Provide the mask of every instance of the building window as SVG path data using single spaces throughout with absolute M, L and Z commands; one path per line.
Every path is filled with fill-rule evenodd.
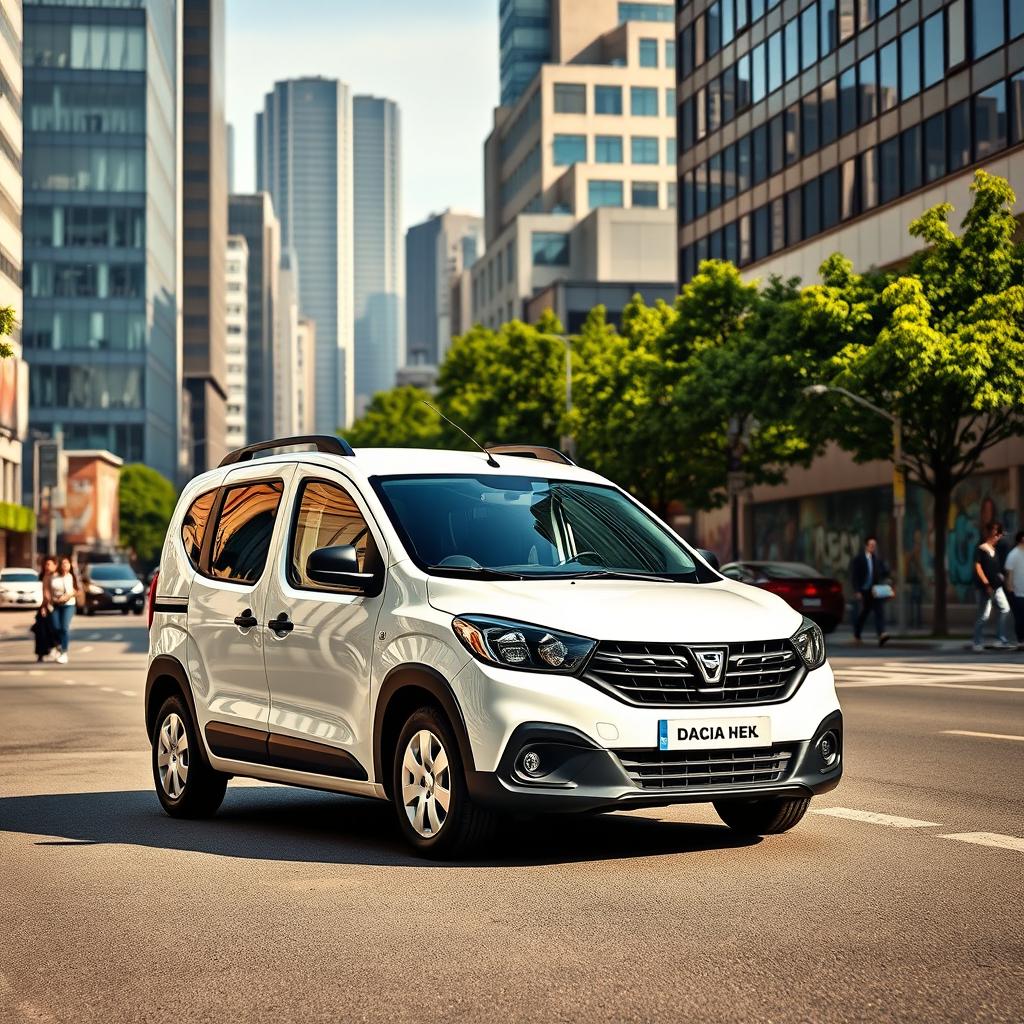
M 623 207 L 623 183 L 619 180 L 590 180 L 588 184 L 588 203 L 591 208 L 606 207 Z
M 768 132 L 767 125 L 761 125 L 752 132 L 752 184 L 757 185 L 768 177 Z
M 667 188 L 666 203 L 668 209 L 675 209 L 677 205 L 677 186 L 676 182 L 669 182 L 666 187 Z
M 596 163 L 615 164 L 621 164 L 623 160 L 623 144 L 621 136 L 598 135 L 595 139 L 595 159 Z
M 872 53 L 861 61 L 859 66 L 860 123 L 864 124 L 876 118 L 878 113 L 878 107 L 876 85 L 877 85 L 876 54 Z
M 1013 118 L 1012 127 L 1012 144 L 1016 145 L 1024 140 L 1024 72 L 1019 72 L 1010 79 L 1010 96 L 1012 103 Z
M 970 103 L 966 100 L 947 110 L 947 133 L 948 155 L 947 161 L 948 173 L 954 172 L 970 163 L 971 144 L 970 123 Z
M 948 43 L 948 68 L 953 68 L 964 62 L 966 58 L 966 46 L 965 17 L 964 0 L 953 0 L 946 9 L 946 14 L 948 19 L 946 36 Z
M 736 196 L 736 146 L 734 145 L 727 148 L 723 154 L 723 201 L 728 201 Z
M 846 220 L 856 216 L 859 212 L 857 158 L 851 158 L 842 164 L 840 170 L 840 215 L 842 220 Z
M 820 187 L 818 178 L 803 185 L 802 194 L 803 230 L 805 239 L 811 237 L 821 231 L 820 218 Z
M 839 168 L 833 168 L 820 176 L 821 192 L 822 229 L 827 231 L 835 226 L 839 222 L 840 208 L 840 177 Z
M 736 111 L 736 65 L 732 65 L 723 72 L 721 79 L 722 109 L 723 122 L 727 123 L 734 118 Z
M 945 116 L 940 113 L 927 120 L 924 124 L 924 168 L 925 182 L 929 183 L 943 177 L 946 172 Z
M 838 44 L 837 0 L 820 0 L 819 6 L 820 12 L 820 43 L 821 55 L 824 56 L 831 52 Z
M 678 160 L 677 147 L 677 142 L 675 137 L 669 137 L 665 139 L 666 145 L 666 163 L 670 166 L 675 166 Z
M 901 157 L 902 191 L 904 194 L 914 191 L 922 185 L 922 167 L 923 163 L 921 129 L 919 124 L 905 130 L 901 136 Z
M 707 54 L 709 58 L 719 51 L 722 43 L 721 22 L 721 4 L 717 1 L 710 5 L 705 15 L 705 31 Z
M 820 144 L 825 147 L 836 140 L 838 132 L 837 109 L 837 81 L 833 79 L 822 85 L 820 93 L 819 119 Z
M 1006 147 L 1007 139 L 1006 82 L 1000 82 L 974 96 L 974 160 L 983 160 Z
M 707 167 L 707 163 L 703 163 L 697 166 L 695 176 L 695 215 L 699 217 L 706 213 L 708 208 Z
M 766 60 L 766 44 L 761 43 L 752 50 L 751 57 L 751 92 L 752 102 L 756 103 L 765 97 L 767 80 L 765 58 Z
M 770 251 L 770 221 L 769 208 L 766 204 L 753 212 L 753 259 L 757 261 L 766 258 Z
M 773 118 L 768 124 L 769 148 L 769 174 L 774 175 L 783 169 L 784 163 L 785 134 L 784 125 L 784 115 L 780 114 Z
M 708 204 L 709 210 L 713 210 L 720 206 L 722 201 L 722 185 L 721 181 L 722 169 L 721 153 L 717 153 L 708 160 Z
M 595 87 L 595 114 L 621 115 L 623 111 L 622 100 L 622 90 L 620 86 L 599 85 Z
M 587 139 L 585 135 L 573 135 L 555 134 L 553 142 L 553 161 L 556 166 L 567 166 L 576 163 L 585 163 L 587 159 Z
M 898 55 L 898 43 L 894 41 L 880 49 L 878 56 L 878 94 L 879 112 L 884 112 L 896 106 L 898 101 L 899 76 Z
M 1003 5 L 999 0 L 989 0 L 982 2 L 976 0 L 972 5 L 973 13 L 972 34 L 974 59 L 976 60 L 1001 46 L 1005 41 L 1005 29 Z
M 784 112 L 784 137 L 785 165 L 790 166 L 800 160 L 800 133 L 799 129 L 800 115 L 800 109 L 799 104 L 794 104 Z
M 657 208 L 659 201 L 659 187 L 657 182 L 634 181 L 632 185 L 632 207 L 640 207 Z
M 801 206 L 801 195 L 799 189 L 794 189 L 784 196 L 787 244 L 791 246 L 799 243 L 802 239 Z
M 900 39 L 901 59 L 900 98 L 901 102 L 917 95 L 921 87 L 920 29 L 916 26 L 903 34 Z
M 636 116 L 658 116 L 658 88 L 648 87 L 632 86 L 630 91 L 631 101 L 631 115 Z
M 665 67 L 670 69 L 676 67 L 676 49 L 674 40 L 666 40 L 664 46 L 664 55 Z
M 802 127 L 803 155 L 808 155 L 819 149 L 819 117 L 817 95 L 812 92 L 802 100 Z
M 659 141 L 658 137 L 640 136 L 632 136 L 631 141 L 631 162 L 637 164 L 657 164 L 659 160 Z
M 736 111 L 743 111 L 751 102 L 751 58 L 749 53 L 743 56 L 736 64 Z
M 746 135 L 737 142 L 737 189 L 740 194 L 749 189 L 752 183 L 752 168 L 751 151 L 752 139 L 750 135 Z
M 943 14 L 941 11 L 924 21 L 924 45 L 923 49 L 924 65 L 924 87 L 929 88 L 942 80 L 944 72 L 945 55 Z
M 806 70 L 816 63 L 818 56 L 818 5 L 815 3 L 806 8 L 801 15 L 801 70 Z
M 1024 0 L 1010 0 L 1009 7 L 1009 38 L 1012 40 L 1024 33 Z
M 783 84 L 783 34 L 781 30 L 769 37 L 767 45 L 767 75 L 768 79 L 767 86 L 768 93 L 773 92 Z
M 855 129 L 857 125 L 858 115 L 856 73 L 856 67 L 850 67 L 839 76 L 839 113 L 840 135 L 845 134 Z
M 532 261 L 535 266 L 566 266 L 569 262 L 569 234 L 562 232 L 533 232 L 531 238 L 531 245 Z
M 690 171 L 684 175 L 682 181 L 683 189 L 681 219 L 683 223 L 689 223 L 694 219 L 695 197 L 694 172 Z
M 554 86 L 554 112 L 559 113 L 586 113 L 586 87 L 581 84 L 556 84 Z
M 877 150 L 872 147 L 861 154 L 861 173 L 860 177 L 861 183 L 861 210 L 865 211 L 875 207 L 878 203 L 879 192 Z
M 722 122 L 721 115 L 721 78 L 717 77 L 709 82 L 707 88 L 707 129 L 709 133 L 717 131 Z
M 643 38 L 639 40 L 639 63 L 640 67 L 656 68 L 658 65 L 658 39 Z
M 667 87 L 665 90 L 665 116 L 674 116 L 676 109 L 677 100 L 675 87 Z
M 900 172 L 899 137 L 893 137 L 881 143 L 878 147 L 879 179 L 879 202 L 883 204 L 898 197 L 901 185 Z
M 786 24 L 783 32 L 784 58 L 784 75 L 786 82 L 797 76 L 800 70 L 799 25 L 799 18 L 794 18 Z
M 636 2 L 619 2 L 618 7 L 618 17 L 620 23 L 631 21 L 645 21 L 670 22 L 674 20 L 674 9 L 673 4 Z

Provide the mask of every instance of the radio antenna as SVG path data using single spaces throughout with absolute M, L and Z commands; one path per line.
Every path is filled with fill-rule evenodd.
M 484 454 L 488 465 L 494 468 L 500 468 L 500 465 L 489 451 L 460 426 L 448 417 L 433 405 L 425 400 L 420 400 L 423 404 L 435 412 L 442 419 L 457 430 Z

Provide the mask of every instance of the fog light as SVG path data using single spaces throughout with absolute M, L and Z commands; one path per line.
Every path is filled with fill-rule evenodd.
M 837 733 L 830 731 L 824 734 L 819 740 L 817 744 L 821 758 L 826 766 L 831 766 L 837 762 L 839 755 L 839 739 Z
M 530 750 L 525 753 L 522 758 L 522 766 L 524 771 L 529 775 L 534 776 L 539 774 L 541 770 L 541 760 L 540 756 L 536 751 Z

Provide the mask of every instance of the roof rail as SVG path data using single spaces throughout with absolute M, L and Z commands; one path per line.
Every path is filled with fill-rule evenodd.
M 317 452 L 350 457 L 356 455 L 353 449 L 344 439 L 334 435 L 318 434 L 272 439 L 255 443 L 229 452 L 219 463 L 220 467 L 250 461 L 260 452 L 281 448 L 302 445 L 312 445 Z
M 486 445 L 486 451 L 496 454 L 502 454 L 515 457 L 530 458 L 567 465 L 576 465 L 571 459 L 559 450 L 546 446 L 525 444 Z

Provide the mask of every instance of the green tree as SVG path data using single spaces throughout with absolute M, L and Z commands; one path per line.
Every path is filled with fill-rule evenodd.
M 1015 242 L 1014 193 L 1007 181 L 978 170 L 971 188 L 974 197 L 958 236 L 949 225 L 950 203 L 937 204 L 912 223 L 910 233 L 928 244 L 910 262 L 906 272 L 890 282 L 881 294 L 883 325 L 873 340 L 854 337 L 830 360 L 830 382 L 866 397 L 900 418 L 907 475 L 933 495 L 935 590 L 934 630 L 938 635 L 947 632 L 946 584 L 946 551 L 952 490 L 982 466 L 986 452 L 1001 441 L 1024 433 L 1024 246 Z M 833 418 L 833 436 L 860 459 L 893 458 L 892 433 L 883 419 L 850 404 Z M 851 272 L 840 302 L 854 321 L 869 314 L 857 301 L 865 283 Z
M 157 471 L 142 463 L 132 463 L 122 467 L 120 474 L 119 493 L 120 542 L 134 551 L 136 558 L 145 565 L 152 565 L 157 562 L 169 522 L 174 510 L 177 495 L 174 486 Z
M 434 448 L 441 447 L 441 420 L 437 413 L 423 402 L 434 402 L 428 392 L 413 386 L 401 386 L 375 395 L 362 416 L 343 432 L 345 439 L 354 447 L 395 447 Z
M 15 309 L 11 306 L 0 307 L 0 358 L 11 358 L 14 354 L 13 346 L 5 339 L 13 333 L 17 323 Z

